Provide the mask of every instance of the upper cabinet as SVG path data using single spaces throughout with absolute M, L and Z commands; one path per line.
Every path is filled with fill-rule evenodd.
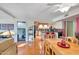
M 53 25 L 54 28 L 59 29 L 63 29 L 63 21 L 57 21 L 59 22 L 55 22 Z

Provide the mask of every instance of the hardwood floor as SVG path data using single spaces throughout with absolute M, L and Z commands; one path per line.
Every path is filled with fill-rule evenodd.
M 43 45 L 43 42 L 42 41 L 40 42 L 35 42 L 27 43 L 23 43 L 23 42 L 18 44 L 18 55 L 43 55 L 44 54 L 43 51 L 43 47 L 42 49 Z M 40 43 L 41 43 L 41 44 L 40 45 Z

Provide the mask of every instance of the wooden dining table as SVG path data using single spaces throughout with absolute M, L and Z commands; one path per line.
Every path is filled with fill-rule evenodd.
M 50 46 L 50 48 L 53 50 L 51 51 L 55 53 L 53 54 L 60 55 L 79 55 L 79 45 L 77 44 L 71 43 L 67 41 L 65 42 L 67 43 L 71 46 L 68 48 L 63 48 L 58 46 L 57 43 L 58 42 L 62 41 L 60 40 L 62 39 L 46 39 L 46 42 L 48 42 Z

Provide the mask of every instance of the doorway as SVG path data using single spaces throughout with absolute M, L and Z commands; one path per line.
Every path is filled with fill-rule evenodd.
M 17 30 L 17 41 L 26 41 L 26 22 L 18 21 L 17 25 L 18 23 Z
M 25 41 L 26 37 L 26 32 L 25 28 L 18 28 L 17 31 L 18 29 L 17 34 L 18 32 L 17 37 L 18 41 Z

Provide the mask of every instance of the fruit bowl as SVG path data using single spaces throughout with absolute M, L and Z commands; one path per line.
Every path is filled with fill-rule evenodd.
M 66 48 L 70 48 L 70 45 L 66 43 L 64 44 L 60 43 L 62 42 L 57 42 L 57 44 L 59 47 Z

